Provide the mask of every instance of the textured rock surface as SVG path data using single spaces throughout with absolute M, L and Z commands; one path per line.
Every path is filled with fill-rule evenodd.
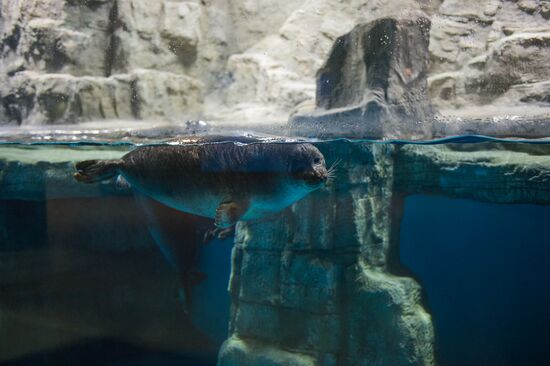
M 509 203 L 527 203 L 550 204 L 550 194 L 546 188 L 550 180 L 550 145 L 537 145 L 482 143 L 476 150 L 463 145 L 409 146 L 400 147 L 395 159 L 395 190 L 407 193 L 423 193 L 444 195 L 454 197 L 475 199 L 488 202 Z
M 93 77 L 89 76 L 77 77 L 66 74 L 45 74 L 27 71 L 18 73 L 5 83 L 11 92 L 4 97 L 4 106 L 7 117 L 21 123 L 26 120 L 30 124 L 52 124 L 61 123 L 68 124 L 101 119 L 125 119 L 138 118 L 178 120 L 184 116 L 191 118 L 197 115 L 197 108 L 200 108 L 202 87 L 200 82 L 186 76 L 137 68 L 132 74 L 119 74 L 108 77 Z
M 228 79 L 225 67 L 229 55 L 241 52 L 281 25 L 291 11 L 299 6 L 301 2 L 239 1 L 228 4 L 224 1 L 185 1 L 105 0 L 93 1 L 26 0 L 2 2 L 1 14 L 1 31 L 2 47 L 0 59 L 0 91 L 3 107 L 0 115 L 1 123 L 27 124 L 72 123 L 92 120 L 137 118 L 144 119 L 182 121 L 200 117 L 203 113 L 205 91 L 217 91 Z M 44 110 L 49 108 L 53 109 L 52 114 Z M 84 105 L 80 109 L 80 99 Z
M 264 356 L 268 365 L 368 365 L 430 365 L 434 363 L 432 326 L 430 318 L 420 305 L 420 287 L 411 279 L 392 275 L 386 269 L 391 238 L 392 168 L 391 159 L 392 147 L 343 144 L 319 145 L 330 162 L 339 157 L 346 159 L 334 187 L 313 194 L 282 214 L 268 221 L 244 224 L 239 224 L 233 255 L 233 269 L 229 287 L 233 298 L 232 316 L 230 326 L 231 337 L 221 349 L 219 365 L 253 365 L 259 358 Z M 276 352 L 286 355 L 279 359 Z
M 476 105 L 501 105 L 520 104 L 548 106 L 548 33 L 549 6 L 544 1 L 525 1 L 485 0 L 480 1 L 430 0 L 384 1 L 380 0 L 260 1 L 237 0 L 230 3 L 220 0 L 197 1 L 98 0 L 94 1 L 68 0 L 10 0 L 2 2 L 0 18 L 0 77 L 0 123 L 22 124 L 71 123 L 93 120 L 138 118 L 183 121 L 192 118 L 210 119 L 239 125 L 278 122 L 283 125 L 290 113 L 301 114 L 313 110 L 315 95 L 315 76 L 327 58 L 335 41 L 359 24 L 387 17 L 415 19 L 417 12 L 424 12 L 433 21 L 430 36 L 430 95 L 435 106 L 444 110 Z M 60 113 L 68 102 L 85 93 L 74 84 L 93 84 L 81 98 L 103 99 L 102 103 Z M 39 89 L 47 78 L 55 79 L 59 93 L 42 97 L 32 89 Z M 53 115 L 44 117 L 44 105 L 52 105 Z M 138 97 L 132 81 L 141 80 Z M 20 79 L 27 79 L 23 88 Z M 352 72 L 348 78 L 359 77 Z
M 431 64 L 430 69 L 430 94 L 435 105 L 440 108 L 459 108 L 464 106 L 493 104 L 505 106 L 524 103 L 548 103 L 548 91 L 544 86 L 550 79 L 550 70 L 546 61 L 550 55 L 550 24 L 548 20 L 548 4 L 544 1 L 509 1 L 499 0 L 469 1 L 445 0 L 432 20 L 432 27 L 430 47 Z
M 140 118 L 174 120 L 182 120 L 198 117 L 203 101 L 203 84 L 186 73 L 186 63 L 180 59 L 180 53 L 191 54 L 191 49 L 197 46 L 197 4 L 163 2 L 149 3 L 137 1 L 46 1 L 27 0 L 3 2 L 2 9 L 1 95 L 3 107 L 2 123 L 34 124 L 76 123 L 91 120 Z M 173 28 L 177 33 L 166 31 Z
M 431 119 L 432 111 L 427 95 L 428 48 L 430 20 L 420 13 L 405 20 L 385 18 L 356 26 L 351 32 L 339 38 L 335 43 L 324 66 L 318 72 L 317 77 L 316 110 L 309 114 L 297 114 L 292 117 L 292 123 L 295 127 L 312 126 L 334 129 L 335 134 L 350 134 L 378 138 L 418 134 L 425 135 L 426 121 Z M 348 123 L 355 126 L 353 130 L 341 130 L 341 123 Z
M 235 116 L 242 115 L 245 121 L 254 122 L 286 120 L 290 111 L 302 110 L 313 104 L 315 97 L 315 75 L 322 65 L 338 37 L 350 31 L 356 24 L 390 16 L 400 16 L 405 18 L 417 11 L 423 10 L 433 12 L 436 1 L 385 1 L 377 0 L 373 1 L 357 0 L 346 2 L 335 0 L 323 0 L 314 2 L 306 1 L 289 16 L 280 29 L 260 41 L 241 54 L 229 57 L 228 71 L 232 77 L 225 96 L 226 108 L 222 108 L 220 117 L 226 114 Z

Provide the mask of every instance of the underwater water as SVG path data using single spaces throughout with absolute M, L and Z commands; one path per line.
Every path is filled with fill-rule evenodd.
M 550 351 L 546 345 L 550 335 L 550 316 L 547 311 L 550 300 L 550 293 L 546 281 L 550 274 L 550 253 L 547 229 L 550 218 L 550 207 L 524 204 L 510 205 L 477 202 L 469 200 L 424 196 L 412 196 L 407 199 L 402 227 L 400 249 L 401 262 L 416 275 L 424 287 L 427 305 L 433 316 L 439 356 L 443 365 L 545 365 L 550 359 Z
M 363 364 L 375 357 L 380 361 L 394 356 L 374 348 L 380 343 L 400 343 L 403 336 L 384 309 L 374 295 L 359 303 L 352 288 L 357 277 L 344 274 L 357 263 L 391 280 L 381 291 L 390 291 L 394 278 L 409 277 L 420 285 L 421 299 L 401 300 L 417 302 L 434 336 L 419 335 L 417 348 L 432 350 L 438 365 L 549 365 L 550 294 L 546 282 L 550 269 L 550 244 L 546 230 L 550 217 L 550 144 L 494 141 L 473 137 L 423 144 L 340 140 L 312 141 L 335 172 L 328 182 L 293 200 L 270 215 L 237 226 L 235 235 L 204 240 L 205 233 L 214 227 L 214 220 L 168 208 L 117 176 L 87 185 L 74 180 L 76 162 L 92 159 L 118 159 L 137 146 L 131 143 L 6 143 L 0 146 L 0 365 L 108 364 L 215 365 L 221 344 L 231 335 L 278 345 L 305 353 L 317 347 L 329 347 L 338 365 Z M 269 303 L 270 308 L 314 313 L 324 295 L 337 325 L 304 330 L 299 316 L 274 318 L 247 308 L 250 304 Z M 206 275 L 186 293 L 180 274 L 187 265 Z M 311 336 L 336 333 L 336 349 L 328 341 L 310 342 Z M 369 337 L 342 346 L 355 327 Z M 285 263 L 302 254 L 315 257 L 298 265 Z M 260 142 L 289 148 L 297 142 Z M 325 272 L 335 269 L 328 285 L 323 284 Z M 254 237 L 265 247 L 256 251 Z M 379 327 L 365 325 L 365 333 L 359 327 L 371 321 Z M 375 226 L 375 234 L 364 233 Z M 354 345 L 367 351 L 353 351 Z M 414 333 L 407 341 L 415 343 Z M 152 147 L 168 146 L 161 142 Z

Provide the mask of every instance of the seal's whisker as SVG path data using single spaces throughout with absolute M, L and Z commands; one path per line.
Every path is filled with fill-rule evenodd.
M 340 159 L 335 160 L 329 169 L 329 171 L 333 171 L 337 169 L 339 165 L 342 161 L 342 159 L 338 158 Z
M 341 159 L 337 159 L 327 170 L 327 175 L 330 176 L 335 176 L 336 174 L 337 169 L 339 164 L 340 164 L 342 160 Z

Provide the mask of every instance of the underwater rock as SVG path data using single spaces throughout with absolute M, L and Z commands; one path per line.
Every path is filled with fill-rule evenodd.
M 233 299 L 230 334 L 219 354 L 219 365 L 251 365 L 260 360 L 274 364 L 355 365 L 432 365 L 436 362 L 434 354 L 434 333 L 430 317 L 421 306 L 421 288 L 414 279 L 394 274 L 398 239 L 398 226 L 403 194 L 430 193 L 501 203 L 549 203 L 550 195 L 545 187 L 550 176 L 547 146 L 488 144 L 483 148 L 472 150 L 465 146 L 399 146 L 335 143 L 328 145 L 319 145 L 329 164 L 337 157 L 347 157 L 334 185 L 314 194 L 272 219 L 259 222 L 240 223 L 237 228 L 229 289 Z M 281 361 L 275 361 L 281 351 Z
M 287 351 L 257 342 L 245 342 L 237 338 L 231 338 L 224 343 L 220 353 L 220 359 L 217 366 L 254 366 L 258 365 L 267 366 L 277 366 L 281 365 L 296 366 L 313 366 L 317 365 L 311 356 Z
M 398 148 L 395 160 L 395 179 L 394 190 L 410 194 L 422 193 L 443 195 L 452 197 L 473 199 L 486 202 L 550 204 L 550 194 L 546 187 L 550 181 L 550 150 L 547 145 L 520 145 L 490 144 L 480 151 L 469 151 L 461 148 L 460 144 L 451 145 L 425 146 L 420 147 L 409 145 Z
M 260 360 L 272 365 L 338 365 L 360 365 L 370 363 L 381 365 L 430 365 L 434 364 L 433 345 L 433 331 L 430 318 L 420 305 L 420 293 L 418 284 L 410 278 L 399 278 L 389 273 L 387 267 L 391 238 L 389 214 L 392 197 L 392 146 L 360 146 L 343 143 L 320 147 L 329 162 L 339 156 L 349 157 L 332 187 L 313 194 L 271 220 L 239 224 L 233 252 L 232 273 L 229 286 L 233 301 L 230 328 L 231 337 L 226 341 L 219 354 L 218 365 L 255 365 Z
M 356 26 L 352 31 L 337 39 L 325 64 L 317 73 L 316 110 L 310 113 L 292 116 L 290 123 L 294 128 L 315 127 L 345 135 L 377 138 L 416 134 L 422 134 L 426 124 L 421 123 L 431 118 L 432 112 L 427 93 L 428 48 L 429 40 L 430 20 L 421 14 L 409 19 L 382 18 L 372 22 Z

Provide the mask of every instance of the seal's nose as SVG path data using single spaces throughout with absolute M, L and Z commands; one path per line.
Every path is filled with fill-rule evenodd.
M 326 183 L 328 179 L 328 172 L 325 170 L 324 170 L 318 173 L 318 175 L 320 180 L 324 183 Z

